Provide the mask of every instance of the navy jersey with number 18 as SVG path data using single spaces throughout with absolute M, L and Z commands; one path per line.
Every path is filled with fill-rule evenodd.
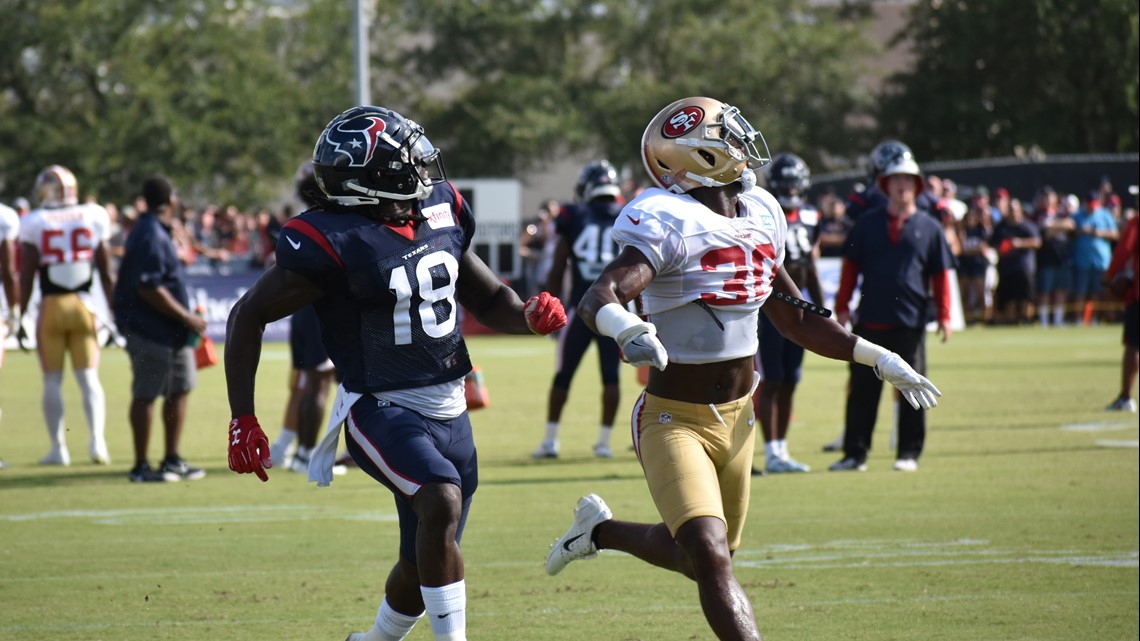
M 306 277 L 325 292 L 313 305 L 321 321 L 322 339 L 347 391 L 365 393 L 414 388 L 457 380 L 472 370 L 469 355 L 460 330 L 456 287 L 461 257 L 469 246 L 476 228 L 470 208 L 450 183 L 436 187 L 431 195 L 413 206 L 428 220 L 414 225 L 396 226 L 383 224 L 355 213 L 312 210 L 291 219 L 282 230 L 276 248 L 277 265 Z

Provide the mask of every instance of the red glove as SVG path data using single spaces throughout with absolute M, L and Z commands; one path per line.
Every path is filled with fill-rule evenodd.
M 243 416 L 232 419 L 229 429 L 228 461 L 231 470 L 240 474 L 249 473 L 254 473 L 264 482 L 269 480 L 264 468 L 272 468 L 268 439 L 259 424 L 255 416 Z
M 524 308 L 526 321 L 532 332 L 541 335 L 545 335 L 563 328 L 567 323 L 566 313 L 559 299 L 553 296 L 548 292 L 543 292 L 538 295 L 531 297 L 526 303 Z

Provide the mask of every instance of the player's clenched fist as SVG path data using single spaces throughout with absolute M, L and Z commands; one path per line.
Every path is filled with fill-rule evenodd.
M 567 323 L 566 313 L 559 299 L 553 296 L 548 292 L 543 292 L 538 295 L 531 297 L 525 304 L 525 317 L 529 328 L 536 334 L 545 335 L 563 328 Z
M 272 468 L 268 439 L 254 416 L 242 416 L 233 419 L 229 427 L 228 460 L 230 469 L 240 474 L 249 473 L 255 473 L 263 482 L 269 480 L 264 468 Z

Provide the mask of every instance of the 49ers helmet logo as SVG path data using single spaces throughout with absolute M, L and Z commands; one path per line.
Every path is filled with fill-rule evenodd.
M 344 121 L 329 129 L 326 136 L 327 143 L 331 143 L 338 154 L 347 157 L 347 163 L 336 162 L 338 166 L 365 167 L 371 161 L 378 146 L 378 140 L 384 133 L 387 127 L 383 119 L 373 114 Z
M 693 130 L 704 118 L 704 112 L 702 108 L 695 106 L 688 106 L 680 109 L 666 120 L 662 127 L 662 135 L 666 138 L 671 139 L 681 137 Z

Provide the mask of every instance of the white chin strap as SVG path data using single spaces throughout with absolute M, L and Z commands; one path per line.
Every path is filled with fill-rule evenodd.
M 753 189 L 756 185 L 757 181 L 755 173 L 752 169 L 746 167 L 743 171 L 741 176 L 738 180 L 742 183 L 744 192 L 747 192 Z
M 428 197 L 432 193 L 434 186 L 420 182 L 416 191 L 411 194 L 398 194 L 365 188 L 353 180 L 344 184 L 347 189 L 365 194 L 365 196 L 336 196 L 329 198 L 342 205 L 349 206 L 356 206 L 378 204 L 381 199 L 402 200 L 422 200 Z

